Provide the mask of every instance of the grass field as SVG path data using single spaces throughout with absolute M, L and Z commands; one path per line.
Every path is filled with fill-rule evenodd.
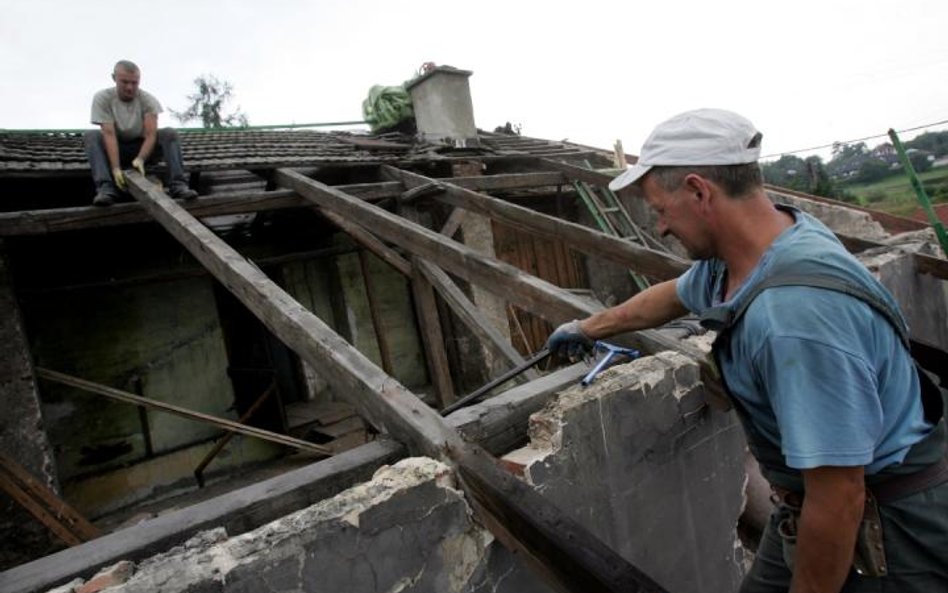
M 860 205 L 899 215 L 906 215 L 912 213 L 919 205 L 914 191 L 907 176 L 902 171 L 879 181 L 869 184 L 841 184 L 840 187 L 849 194 L 855 197 Z M 932 203 L 941 203 L 948 202 L 948 167 L 939 167 L 918 175 Z

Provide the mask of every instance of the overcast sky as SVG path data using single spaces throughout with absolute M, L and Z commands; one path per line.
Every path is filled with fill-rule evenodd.
M 628 153 L 636 153 L 653 125 L 683 110 L 700 107 L 726 107 L 748 116 L 764 134 L 764 154 L 780 153 L 948 120 L 948 0 L 688 1 L 661 0 L 613 2 L 595 0 L 343 1 L 305 0 L 225 1 L 0 0 L 0 76 L 5 88 L 0 97 L 0 128 L 86 128 L 93 92 L 111 85 L 110 72 L 116 59 L 131 59 L 142 67 L 142 87 L 158 97 L 166 108 L 184 109 L 196 75 L 211 74 L 234 84 L 237 102 L 254 125 L 361 120 L 361 103 L 372 84 L 397 84 L 409 79 L 425 60 L 475 71 L 471 83 L 477 126 L 489 130 L 508 121 L 521 125 L 525 135 L 606 147 L 621 138 Z M 178 124 L 166 111 L 161 125 Z

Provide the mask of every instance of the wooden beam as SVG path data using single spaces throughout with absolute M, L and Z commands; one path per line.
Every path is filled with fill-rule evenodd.
M 286 169 L 281 169 L 275 175 L 279 184 L 293 189 L 320 207 L 337 212 L 341 216 L 360 221 L 381 238 L 434 263 L 448 272 L 469 282 L 477 284 L 521 308 L 554 324 L 585 317 L 603 309 L 602 305 L 581 297 L 493 258 L 488 258 L 466 246 L 326 185 Z M 695 347 L 665 335 L 659 330 L 644 330 L 629 335 L 630 345 L 649 353 L 665 350 L 676 350 L 692 357 L 702 364 L 706 355 Z M 709 392 L 720 393 L 719 382 L 708 376 Z M 712 370 L 713 366 L 706 363 L 705 370 Z
M 28 471 L 0 450 L 0 489 L 6 493 L 65 543 L 71 547 L 101 536 L 97 528 Z
M 411 285 L 418 324 L 423 343 L 431 381 L 442 409 L 457 400 L 446 349 L 446 343 L 435 296 L 434 287 L 422 272 L 423 261 L 414 255 L 411 259 L 412 268 Z M 405 218 L 419 225 L 419 213 L 412 204 L 402 205 Z
M 447 237 L 452 238 L 460 228 L 466 215 L 466 210 L 459 208 L 454 208 L 442 227 L 439 232 Z
M 450 183 L 476 191 L 499 191 L 513 189 L 525 189 L 549 186 L 565 185 L 570 182 L 561 171 L 542 171 L 540 172 L 512 173 L 504 174 L 454 177 L 449 178 Z
M 675 278 L 688 269 L 689 264 L 680 258 L 643 247 L 620 238 L 608 235 L 585 226 L 548 215 L 454 185 L 446 180 L 437 180 L 445 190 L 433 198 L 439 201 L 477 212 L 508 225 L 547 238 L 562 242 L 591 256 L 609 259 L 644 275 L 662 280 Z M 435 180 L 410 172 L 383 165 L 383 172 L 391 178 L 402 181 L 409 188 L 430 184 Z
M 605 187 L 612 178 L 610 175 L 561 162 L 545 159 L 538 160 L 544 166 L 562 171 L 567 177 Z M 913 254 L 916 264 L 916 268 L 919 273 L 925 273 L 944 280 L 948 280 L 948 260 L 941 259 L 924 254 L 917 253 Z M 791 195 L 805 199 L 810 199 L 868 213 L 879 220 L 887 220 L 884 212 L 877 216 L 875 211 L 862 208 L 851 208 L 846 205 L 824 198 L 817 197 L 774 186 L 764 185 L 768 191 Z M 835 233 L 837 237 L 849 251 L 856 253 L 874 247 L 889 247 L 887 244 L 839 233 Z
M 421 261 L 416 257 L 412 257 L 412 265 L 411 286 L 419 330 L 423 342 L 430 379 L 436 395 L 442 407 L 448 406 L 456 400 L 456 396 L 446 352 L 444 335 L 439 315 L 433 286 L 421 272 L 420 267 Z
M 522 555 L 552 587 L 561 591 L 577 591 L 581 582 L 583 591 L 602 592 L 661 590 L 656 584 L 525 483 L 508 475 L 488 452 L 464 441 L 438 414 L 397 381 L 386 374 L 203 225 L 137 172 L 128 173 L 128 183 L 135 198 L 248 308 L 279 338 L 306 362 L 322 370 L 330 384 L 377 427 L 382 427 L 415 451 L 452 463 L 462 478 L 469 501 L 479 511 L 479 519 L 514 552 Z M 278 183 L 296 182 L 310 194 L 317 183 L 291 171 L 278 170 L 275 178 Z M 330 188 L 329 194 L 336 193 L 369 209 L 382 210 Z M 506 518 L 516 518 L 508 524 Z
M 223 527 L 231 537 L 241 534 L 300 509 L 331 497 L 350 487 L 369 480 L 379 467 L 396 462 L 407 455 L 405 447 L 390 439 L 383 437 L 371 442 L 269 479 L 104 535 L 93 544 L 70 548 L 9 569 L 2 577 L 3 591 L 10 593 L 29 593 L 45 591 L 77 577 L 87 578 L 103 567 L 124 559 L 137 562 L 181 544 L 198 533 L 215 527 Z M 444 419 L 470 441 L 480 443 L 490 451 L 500 454 L 522 444 L 529 415 L 539 410 L 557 392 L 579 381 L 589 370 L 582 363 L 552 372 L 536 381 L 516 387 L 481 403 L 459 410 Z
M 324 455 L 333 455 L 332 450 L 327 447 L 226 419 L 198 412 L 168 403 L 127 392 L 52 370 L 36 367 L 35 372 L 37 377 L 78 388 L 91 393 L 95 393 L 123 402 L 156 410 L 212 425 L 227 431 L 245 435 L 301 450 Z
M 287 169 L 280 169 L 275 174 L 279 184 L 293 189 L 318 206 L 351 220 L 357 220 L 379 237 L 429 261 L 465 280 L 479 285 L 508 300 L 515 302 L 522 308 L 555 323 L 586 316 L 602 308 L 598 305 L 495 259 L 484 256 L 469 247 L 382 209 L 364 202 L 343 192 Z
M 948 280 L 948 260 L 925 254 L 915 253 L 913 255 L 917 272 L 924 273 L 943 280 Z
M 358 243 L 386 262 L 404 276 L 411 277 L 411 263 L 395 251 L 386 245 L 363 227 L 332 211 L 320 208 L 314 209 L 348 234 Z
M 455 315 L 485 344 L 511 363 L 515 367 L 523 364 L 524 360 L 517 350 L 500 333 L 450 277 L 447 273 L 429 262 L 417 258 L 416 262 L 420 270 L 425 277 L 449 306 Z M 539 375 L 532 369 L 528 369 L 523 375 L 530 380 L 535 379 Z
M 445 426 L 439 415 L 403 386 L 387 375 L 316 316 L 301 305 L 275 283 L 155 186 L 136 173 L 128 173 L 131 193 L 178 241 L 279 338 L 306 362 L 321 370 L 341 395 L 352 397 L 352 402 L 364 417 L 375 426 L 386 430 L 414 451 L 437 457 L 449 443 L 462 444 L 456 433 Z M 351 198 L 363 205 L 368 205 L 357 198 Z
M 601 187 L 608 187 L 608 183 L 613 179 L 613 176 L 593 170 L 552 159 L 540 158 L 536 161 L 543 167 L 559 171 L 563 173 L 571 180 L 581 181 Z
M 153 220 L 139 203 L 121 203 L 107 208 L 88 206 L 0 213 L 0 236 L 16 236 L 42 234 L 64 231 L 99 228 L 149 222 Z M 213 216 L 302 207 L 308 205 L 295 192 L 288 190 L 255 191 L 216 196 L 202 196 L 197 200 L 181 204 L 185 209 L 198 218 Z M 559 172 L 541 172 L 537 173 L 517 173 L 451 179 L 455 184 L 477 190 L 497 190 L 540 187 L 566 183 L 565 176 Z M 404 189 L 400 183 L 388 182 L 351 184 L 336 186 L 342 191 L 369 201 L 374 201 L 398 196 Z

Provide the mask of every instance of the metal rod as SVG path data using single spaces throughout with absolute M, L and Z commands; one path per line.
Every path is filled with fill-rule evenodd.
M 120 401 L 140 406 L 145 406 L 201 422 L 209 423 L 229 431 L 239 433 L 299 449 L 307 450 L 326 455 L 334 454 L 329 448 L 323 446 L 251 426 L 205 414 L 136 395 L 52 370 L 36 367 L 35 372 L 38 377 L 75 387 Z
M 193 473 L 198 483 L 199 489 L 204 487 L 203 471 L 210 463 L 230 441 L 234 437 L 235 432 L 227 432 L 215 445 L 202 460 L 195 469 Z M 250 419 L 275 390 L 276 386 L 275 379 L 264 392 L 238 420 L 239 423 L 244 423 Z
M 935 231 L 937 237 L 945 254 L 948 255 L 948 235 L 944 226 L 934 211 L 929 198 L 915 171 L 913 166 L 907 155 L 903 146 L 894 129 L 889 129 L 888 134 L 893 143 L 903 167 L 904 168 L 918 199 L 930 222 Z
M 515 377 L 550 356 L 550 352 L 547 348 L 543 348 L 532 357 L 519 366 L 510 370 L 471 393 L 461 398 L 455 402 L 441 410 L 441 415 L 445 416 L 458 409 L 467 405 L 497 386 Z

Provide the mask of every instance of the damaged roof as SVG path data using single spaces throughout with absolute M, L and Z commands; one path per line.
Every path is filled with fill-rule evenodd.
M 420 160 L 437 160 L 446 156 L 475 156 L 479 158 L 494 156 L 581 156 L 587 152 L 586 148 L 570 144 L 520 136 L 479 132 L 481 148 L 445 153 L 446 147 L 423 142 L 404 134 L 375 135 L 345 131 L 226 129 L 226 130 L 180 132 L 183 154 L 186 167 L 191 170 L 222 170 L 238 168 L 304 166 L 338 163 L 367 164 Z M 49 173 L 84 173 L 90 171 L 82 142 L 82 131 L 22 131 L 0 130 L 0 175 L 43 175 Z

